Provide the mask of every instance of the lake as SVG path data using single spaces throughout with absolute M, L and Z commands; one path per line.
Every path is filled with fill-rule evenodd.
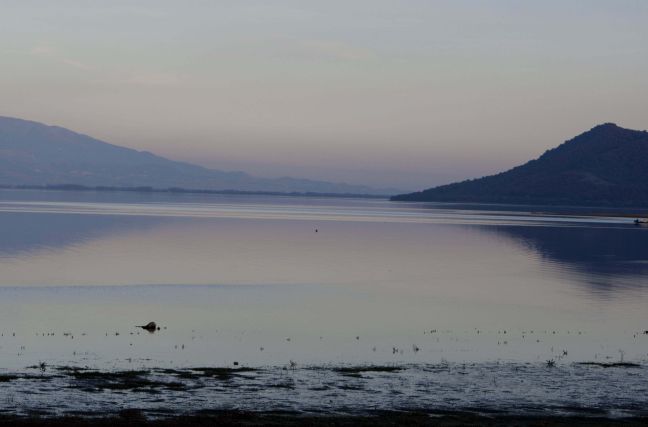
M 0 190 L 0 410 L 7 412 L 57 414 L 104 411 L 116 406 L 145 408 L 152 415 L 187 409 L 247 409 L 348 412 L 408 408 L 431 411 L 457 408 L 526 413 L 589 413 L 613 416 L 645 414 L 648 396 L 648 230 L 608 209 L 598 216 L 583 215 L 596 209 L 396 203 L 387 200 L 143 193 Z M 97 374 L 135 372 L 141 383 L 117 387 L 118 380 Z M 134 326 L 156 321 L 161 329 L 152 334 Z M 205 368 L 224 367 L 217 375 Z

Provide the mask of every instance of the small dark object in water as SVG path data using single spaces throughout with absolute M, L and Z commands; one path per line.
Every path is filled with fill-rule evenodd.
M 556 363 L 553 359 L 551 359 L 546 361 L 546 366 L 549 367 L 555 367 Z
M 149 322 L 149 323 L 145 325 L 137 326 L 143 329 L 148 331 L 148 332 L 152 333 L 159 329 L 156 324 L 155 322 Z
M 648 335 L 648 330 L 644 331 L 644 334 L 647 335 Z
M 318 229 L 315 229 L 315 232 L 318 233 Z

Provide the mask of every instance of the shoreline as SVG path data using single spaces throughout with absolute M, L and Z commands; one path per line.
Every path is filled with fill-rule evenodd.
M 221 190 L 199 189 L 173 187 L 129 186 L 120 187 L 114 186 L 90 186 L 70 184 L 52 185 L 4 185 L 0 184 L 0 190 L 37 191 L 59 191 L 82 192 L 119 192 L 149 194 L 153 193 L 170 194 L 189 194 L 241 196 L 268 196 L 285 197 L 308 198 L 331 198 L 354 199 L 375 199 L 386 200 L 391 196 L 380 194 L 349 193 L 311 192 L 289 191 L 266 191 L 225 189 Z
M 100 193 L 117 193 L 195 195 L 253 196 L 300 198 L 310 199 L 314 198 L 335 199 L 357 199 L 394 201 L 389 195 L 345 193 L 302 192 L 260 191 L 236 190 L 219 190 L 176 188 L 134 187 L 88 186 L 70 184 L 56 185 L 8 185 L 0 184 L 0 190 L 61 192 Z M 529 215 L 536 216 L 592 217 L 624 218 L 635 219 L 648 218 L 648 206 L 642 207 L 629 207 L 609 205 L 588 205 L 527 203 L 493 202 L 441 201 L 431 203 L 450 206 L 455 205 L 469 206 L 467 210 L 480 210 L 485 207 L 500 206 L 513 208 L 512 211 L 516 211 L 522 208 L 545 207 L 553 210 L 544 211 L 529 210 Z M 395 201 L 416 204 L 429 203 L 422 201 Z M 622 209 L 628 212 L 617 212 Z

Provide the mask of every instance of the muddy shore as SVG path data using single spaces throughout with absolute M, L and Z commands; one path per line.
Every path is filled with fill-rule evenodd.
M 544 426 L 644 426 L 648 425 L 648 418 L 624 418 L 618 419 L 591 417 L 560 417 L 484 416 L 469 414 L 438 414 L 391 412 L 379 413 L 369 415 L 347 416 L 324 415 L 316 416 L 291 413 L 264 413 L 225 411 L 201 415 L 181 416 L 162 419 L 148 419 L 138 410 L 125 410 L 117 416 L 103 417 L 66 417 L 50 418 L 28 417 L 0 417 L 0 425 L 20 427 L 111 427 L 116 426 L 147 427 L 206 426 L 381 426 L 432 426 L 447 427 L 480 426 L 517 426 L 521 427 Z

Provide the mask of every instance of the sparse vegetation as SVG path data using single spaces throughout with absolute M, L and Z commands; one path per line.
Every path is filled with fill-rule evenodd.
M 602 362 L 580 362 L 579 365 L 590 366 L 596 366 L 606 368 L 620 367 L 623 368 L 639 368 L 642 366 L 638 363 L 626 362 L 608 362 L 610 363 Z
M 213 378 L 220 380 L 229 380 L 233 377 L 239 374 L 257 372 L 261 370 L 257 368 L 243 367 L 230 368 L 228 367 L 197 367 L 199 368 L 183 369 L 168 369 L 160 370 L 159 372 L 170 375 L 173 375 L 179 378 L 188 379 Z
M 366 366 L 357 366 L 343 367 L 333 368 L 332 370 L 339 373 L 344 374 L 357 374 L 371 372 L 377 373 L 380 372 L 386 373 L 399 372 L 404 369 L 403 367 L 393 366 L 380 366 L 368 365 Z

